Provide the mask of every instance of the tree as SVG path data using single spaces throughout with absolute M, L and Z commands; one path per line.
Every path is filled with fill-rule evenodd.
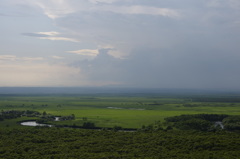
M 83 128 L 95 128 L 95 123 L 91 122 L 84 122 L 83 124 Z
M 46 116 L 47 114 L 45 110 L 43 113 L 43 116 Z
M 72 120 L 75 120 L 75 115 L 74 114 L 70 115 L 72 116 Z

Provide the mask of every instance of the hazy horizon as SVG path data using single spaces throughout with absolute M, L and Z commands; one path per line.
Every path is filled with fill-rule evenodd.
M 142 88 L 175 89 L 187 89 L 235 91 L 240 90 L 240 75 L 239 71 L 240 65 L 240 44 L 240 0 L 234 0 L 184 0 L 180 1 L 176 0 L 154 0 L 150 1 L 142 0 L 52 0 L 23 0 L 19 1 L 13 0 L 1 0 L 0 5 L 0 17 L 1 21 L 0 30 L 1 35 L 0 60 L 0 87 L 109 87 Z
M 218 90 L 196 89 L 181 89 L 153 88 L 144 88 L 122 87 L 0 87 L 0 95 L 43 95 L 45 94 L 52 95 L 56 94 L 61 95 L 97 95 L 95 94 L 102 95 L 143 95 L 148 96 L 148 95 L 152 96 L 157 95 L 165 96 L 172 95 L 183 96 L 187 95 L 191 96 L 198 95 L 202 96 L 209 95 L 224 95 L 222 96 L 231 95 L 235 95 L 239 96 L 240 90 Z

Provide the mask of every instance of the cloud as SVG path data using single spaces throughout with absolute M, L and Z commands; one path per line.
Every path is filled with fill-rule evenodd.
M 34 6 L 36 6 L 40 7 L 43 11 L 45 15 L 52 19 L 55 19 L 67 16 L 75 13 L 82 12 L 112 12 L 120 14 L 138 14 L 155 15 L 171 17 L 179 17 L 180 13 L 177 11 L 173 9 L 169 8 L 161 8 L 153 6 L 147 6 L 139 5 L 135 2 L 128 3 L 128 1 L 122 1 L 123 5 L 117 5 L 113 3 L 119 1 L 117 0 L 90 0 L 88 1 L 84 0 L 80 0 L 76 1 L 76 0 L 71 1 L 63 0 L 59 1 L 53 0 L 44 0 L 36 2 L 27 0 L 26 1 Z
M 184 88 L 239 88 L 240 75 L 238 70 L 240 61 L 239 60 L 240 23 L 239 0 L 182 0 L 155 0 L 151 1 L 141 0 L 42 0 L 35 1 L 29 0 L 11 1 L 13 6 L 9 5 L 3 5 L 1 13 L 8 15 L 15 15 L 23 10 L 23 5 L 33 9 L 26 14 L 34 13 L 33 17 L 3 17 L 1 40 L 3 42 L 0 52 L 13 52 L 15 55 L 0 55 L 0 62 L 6 66 L 12 64 L 16 72 L 25 72 L 32 76 L 34 71 L 27 72 L 27 68 L 37 64 L 39 68 L 35 67 L 35 72 L 42 69 L 56 70 L 61 69 L 67 71 L 58 73 L 44 72 L 63 79 L 62 84 L 68 85 L 67 78 L 76 85 L 87 84 L 99 85 L 114 84 L 121 84 L 125 86 L 147 87 Z M 56 78 L 42 75 L 46 79 L 45 83 L 54 83 L 50 80 L 57 80 Z M 45 40 L 34 40 L 20 36 L 15 36 L 19 33 L 31 37 Z M 49 42 L 50 40 L 61 41 L 61 45 Z M 17 65 L 21 68 L 20 62 L 25 66 L 22 70 L 17 70 Z M 6 4 L 11 2 L 4 0 Z M 3 73 L 7 76 L 7 70 Z
M 40 39 L 45 39 L 55 41 L 67 41 L 74 42 L 78 42 L 80 41 L 72 38 L 58 37 L 40 37 Z
M 78 42 L 80 41 L 73 38 L 62 37 L 56 36 L 61 34 L 58 32 L 53 31 L 51 32 L 45 32 L 29 33 L 22 33 L 22 35 L 33 37 L 38 37 L 40 39 L 45 39 L 55 41 L 67 41 L 74 42 Z
M 8 60 L 13 61 L 17 59 L 17 57 L 13 55 L 0 55 L 0 60 L 5 60 L 3 61 Z
M 52 58 L 57 59 L 64 59 L 64 57 L 58 56 L 51 56 Z
M 35 34 L 50 36 L 55 36 L 60 34 L 61 33 L 54 31 L 50 31 L 52 32 L 39 32 Z
M 220 51 L 216 54 L 217 50 L 211 50 L 215 52 L 211 54 L 206 54 L 204 49 L 196 51 L 194 55 L 186 49 L 177 51 L 173 49 L 165 50 L 164 53 L 159 53 L 159 50 L 155 49 L 138 49 L 140 50 L 135 50 L 133 54 L 127 58 L 123 59 L 117 59 L 109 55 L 107 50 L 100 50 L 99 54 L 94 59 L 90 60 L 79 61 L 71 64 L 72 66 L 81 68 L 82 73 L 86 75 L 88 81 L 92 83 L 99 82 L 108 82 L 115 81 L 116 86 L 146 87 L 157 88 L 187 88 L 216 89 L 224 89 L 228 88 L 233 89 L 240 89 L 238 85 L 238 81 L 240 77 L 236 68 L 240 68 L 240 63 L 239 58 L 235 58 L 235 61 L 231 56 L 235 55 L 231 55 L 225 56 L 224 51 Z
M 48 37 L 50 35 L 36 33 L 23 33 L 21 34 L 25 36 L 36 37 Z
M 139 15 L 137 14 L 150 15 L 162 16 L 171 17 L 180 17 L 180 13 L 177 11 L 173 9 L 165 8 L 152 7 L 144 6 L 135 5 L 133 6 L 106 6 L 100 7 L 96 10 L 104 11 L 108 11 L 121 14 L 132 14 Z
M 90 50 L 92 49 L 80 49 L 82 50 L 71 51 L 67 51 L 68 53 L 79 54 L 77 55 L 91 56 L 97 56 L 99 53 L 100 52 L 96 49 Z
M 123 55 L 127 54 L 125 53 L 127 52 L 123 52 L 119 50 L 115 49 L 108 49 L 108 54 L 114 57 L 115 58 L 124 59 L 128 57 Z
M 90 0 L 88 1 L 95 4 L 102 3 L 110 3 L 110 4 L 115 2 L 119 0 Z
M 0 55 L 0 61 L 40 61 L 44 59 L 41 57 L 18 57 L 14 55 Z
M 40 1 L 34 2 L 29 1 L 31 5 L 32 4 L 35 5 L 39 7 L 43 10 L 44 14 L 48 16 L 49 18 L 54 19 L 64 16 L 67 14 L 68 14 L 72 13 L 76 11 L 74 5 L 73 6 L 71 2 L 69 4 L 69 1 L 63 0 L 58 1 L 54 0 L 44 0 Z
M 39 57 L 22 57 L 21 59 L 20 57 L 20 61 L 22 58 L 22 60 L 27 61 L 40 61 L 44 59 L 45 58 Z
M 122 56 L 123 57 L 127 56 L 133 48 L 145 45 L 145 46 L 162 47 L 168 47 L 177 40 L 176 35 L 171 29 L 178 26 L 177 22 L 179 21 L 174 18 L 168 18 L 168 16 L 174 16 L 174 14 L 156 13 L 157 14 L 165 14 L 165 16 L 160 16 L 128 14 L 112 14 L 111 12 L 99 13 L 100 14 L 92 13 L 83 13 L 79 12 L 56 20 L 56 24 L 61 27 L 71 31 L 71 33 L 78 39 L 84 39 L 84 43 L 88 43 L 96 47 L 101 46 L 111 46 L 116 51 L 112 51 L 113 54 L 117 54 L 118 57 Z M 182 30 L 181 26 L 178 30 Z M 151 13 L 155 14 L 154 11 Z
M 100 49 L 98 54 L 93 59 L 89 60 L 86 59 L 82 61 L 78 61 L 71 63 L 71 66 L 74 67 L 81 68 L 82 72 L 86 77 L 86 80 L 90 82 L 91 83 L 96 83 L 99 85 L 111 85 L 113 84 L 118 85 L 123 84 L 122 78 L 121 75 L 122 75 L 120 70 L 122 70 L 121 67 L 121 59 L 114 58 L 114 57 L 108 54 L 108 49 Z

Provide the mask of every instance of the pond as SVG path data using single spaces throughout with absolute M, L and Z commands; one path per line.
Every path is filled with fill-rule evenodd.
M 40 126 L 53 127 L 53 125 L 45 124 L 40 124 L 35 121 L 28 121 L 24 122 L 21 122 L 21 125 L 26 126 Z
M 38 123 L 35 121 L 27 121 L 19 123 L 24 126 L 43 126 L 50 127 L 54 127 L 54 125 L 46 124 L 42 124 Z M 55 120 L 53 121 L 61 121 L 59 119 L 61 118 L 59 117 L 55 117 Z

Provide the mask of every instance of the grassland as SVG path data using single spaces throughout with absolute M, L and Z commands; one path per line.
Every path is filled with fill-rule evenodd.
M 195 97 L 187 96 L 172 96 L 150 95 L 137 95 L 90 95 L 86 96 L 82 95 L 23 95 L 0 95 L 0 110 L 33 110 L 41 112 L 46 112 L 56 116 L 61 116 L 74 114 L 77 119 L 70 121 L 66 121 L 56 122 L 56 124 L 78 125 L 82 125 L 84 121 L 94 122 L 97 127 L 107 127 L 120 126 L 124 128 L 139 128 L 143 125 L 147 125 L 157 121 L 163 121 L 167 117 L 185 114 L 197 114 L 201 113 L 216 114 L 240 115 L 240 105 L 239 96 L 225 96 L 223 97 L 217 96 L 212 97 L 208 96 Z M 27 119 L 23 116 L 22 118 L 0 122 L 0 126 L 17 126 L 16 122 Z

